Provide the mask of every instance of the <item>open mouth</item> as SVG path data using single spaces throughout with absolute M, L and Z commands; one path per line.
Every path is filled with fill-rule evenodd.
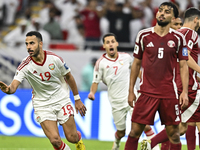
M 110 51 L 114 51 L 114 48 L 110 48 Z

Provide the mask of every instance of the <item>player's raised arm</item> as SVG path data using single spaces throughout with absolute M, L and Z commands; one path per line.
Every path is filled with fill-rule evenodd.
M 90 93 L 88 94 L 88 98 L 92 100 L 96 99 L 95 98 L 95 96 L 94 96 L 98 88 L 98 83 L 92 83 L 90 90 Z
M 67 82 L 71 89 L 73 93 L 75 102 L 75 107 L 77 114 L 79 110 L 79 113 L 82 115 L 80 116 L 85 116 L 87 108 L 86 110 L 86 108 L 80 99 L 79 92 L 78 94 L 78 89 L 75 81 L 74 78 L 70 72 L 65 75 Z
M 9 86 L 4 83 L 5 82 L 0 81 L 0 88 L 3 92 L 7 94 L 11 94 L 15 93 L 15 92 L 17 89 L 20 83 L 19 81 L 15 80 L 13 80 L 11 84 Z

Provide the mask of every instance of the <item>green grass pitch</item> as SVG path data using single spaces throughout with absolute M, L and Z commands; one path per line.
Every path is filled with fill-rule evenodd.
M 53 150 L 53 148 L 47 138 L 29 137 L 8 136 L 7 136 L 0 136 L 0 150 Z M 84 143 L 86 147 L 86 150 L 111 150 L 111 149 L 113 142 L 100 141 L 96 140 L 89 140 L 83 139 Z M 70 143 L 65 140 L 67 139 L 62 139 L 64 142 L 68 144 L 71 149 L 71 150 L 75 150 L 75 145 Z M 125 143 L 123 141 L 121 144 L 120 150 L 124 150 Z M 186 145 L 182 145 L 182 150 L 187 150 Z M 140 144 L 138 147 L 138 150 L 140 149 Z

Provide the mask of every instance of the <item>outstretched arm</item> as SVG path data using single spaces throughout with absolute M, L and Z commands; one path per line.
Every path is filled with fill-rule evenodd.
M 95 98 L 95 96 L 94 96 L 98 88 L 98 83 L 92 83 L 90 90 L 90 93 L 88 94 L 88 98 L 92 100 L 96 99 Z
M 75 99 L 75 107 L 77 114 L 79 110 L 79 113 L 82 115 L 80 116 L 85 116 L 87 108 L 86 110 L 86 108 L 80 99 L 79 92 L 78 94 L 78 89 L 75 81 L 74 78 L 70 72 L 65 75 L 66 79 L 66 80 L 72 91 Z
M 0 81 L 0 88 L 3 92 L 7 94 L 11 94 L 15 93 L 20 83 L 18 80 L 13 80 L 9 86 L 4 83 L 5 82 Z

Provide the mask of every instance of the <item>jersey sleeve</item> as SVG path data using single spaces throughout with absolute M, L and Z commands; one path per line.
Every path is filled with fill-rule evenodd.
M 14 80 L 19 80 L 17 81 L 22 82 L 25 77 L 24 69 L 20 70 L 16 70 L 15 77 L 14 75 Z
M 61 60 L 62 59 L 57 59 L 57 63 L 60 69 L 61 72 L 61 76 L 62 74 L 63 76 L 70 72 L 71 70 L 67 64 L 65 64 L 67 63 Z
M 185 35 L 185 39 L 187 44 L 187 49 L 190 51 L 192 51 L 193 47 L 198 41 L 198 35 L 195 31 L 191 30 L 187 30 L 190 31 Z
M 180 43 L 178 47 L 179 48 L 178 51 L 178 56 L 179 60 L 188 60 L 188 53 L 186 45 L 186 43 L 185 39 L 181 33 L 180 39 Z
M 102 68 L 101 68 L 99 63 L 96 63 L 95 66 L 93 73 L 93 81 L 91 82 L 95 83 L 99 83 L 102 79 L 102 75 L 103 73 Z
M 139 59 L 142 59 L 143 52 L 142 48 L 144 48 L 142 46 L 143 42 L 141 38 L 141 33 L 140 32 L 142 31 L 140 31 L 137 36 L 134 49 L 133 54 L 133 56 Z

